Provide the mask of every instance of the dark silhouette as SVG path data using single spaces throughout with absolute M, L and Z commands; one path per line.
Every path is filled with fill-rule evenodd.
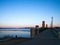
M 36 25 L 35 30 L 35 35 L 39 35 L 39 27 L 40 26 Z
M 35 37 L 35 33 L 34 28 L 31 28 L 30 32 L 31 38 L 34 38 Z
M 45 28 L 45 21 L 42 21 L 42 28 Z
M 16 37 L 17 39 L 17 34 Z

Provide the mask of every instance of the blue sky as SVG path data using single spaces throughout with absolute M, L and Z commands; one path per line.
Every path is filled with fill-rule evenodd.
M 41 26 L 42 21 L 45 20 L 46 24 L 48 24 L 50 27 L 51 19 L 52 15 L 54 18 L 54 26 L 60 26 L 60 1 L 58 0 L 0 0 L 0 27 L 18 27 L 29 26 L 33 26 L 37 25 Z

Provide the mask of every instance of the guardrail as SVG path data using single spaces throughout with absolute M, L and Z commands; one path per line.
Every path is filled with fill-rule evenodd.
M 55 37 L 60 39 L 60 31 L 59 31 L 56 29 L 51 29 L 51 31 L 54 35 Z

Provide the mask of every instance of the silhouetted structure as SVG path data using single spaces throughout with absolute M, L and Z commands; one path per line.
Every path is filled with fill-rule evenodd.
M 39 26 L 37 24 L 35 27 L 35 35 L 39 35 Z
M 16 37 L 17 39 L 17 34 Z
M 51 17 L 51 28 L 53 28 L 53 17 Z
M 48 25 L 46 23 L 46 28 L 48 28 Z
M 45 21 L 42 21 L 42 28 L 45 28 Z
M 35 33 L 34 28 L 31 28 L 30 32 L 31 38 L 34 38 L 35 37 Z

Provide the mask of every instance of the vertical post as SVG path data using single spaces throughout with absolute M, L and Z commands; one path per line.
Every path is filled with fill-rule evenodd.
M 17 39 L 17 34 L 16 37 Z
M 45 21 L 42 21 L 42 28 L 45 28 Z
M 35 30 L 35 35 L 39 35 L 39 27 L 40 26 L 36 25 Z
M 51 28 L 53 28 L 53 17 L 51 17 Z
M 31 28 L 30 31 L 31 38 L 34 38 L 35 37 L 35 33 L 34 28 Z
M 48 25 L 46 23 L 46 28 L 48 28 Z

